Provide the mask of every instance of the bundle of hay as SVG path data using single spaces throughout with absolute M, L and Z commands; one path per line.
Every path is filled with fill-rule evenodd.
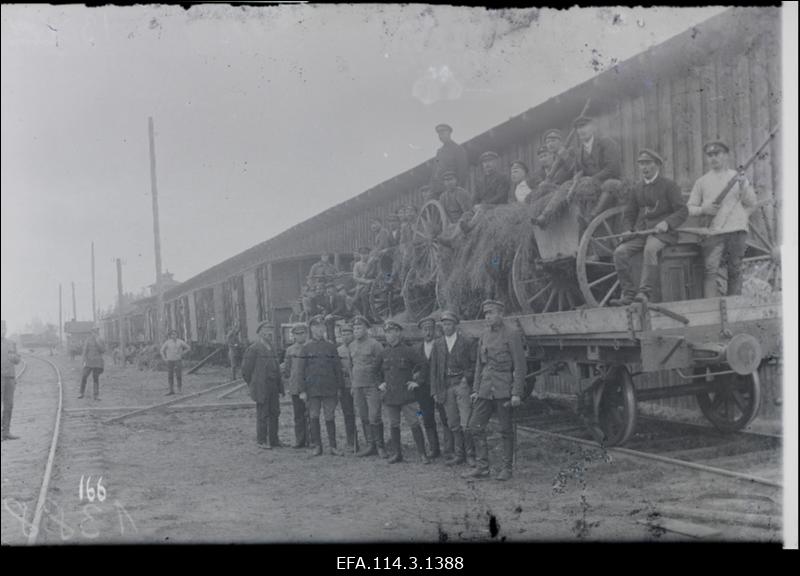
M 514 307 L 509 281 L 514 254 L 521 243 L 531 241 L 533 230 L 531 219 L 534 213 L 531 205 L 515 203 L 490 208 L 480 216 L 472 229 L 455 243 L 452 250 L 442 260 L 439 289 L 447 307 L 456 311 L 464 318 L 477 318 L 480 313 L 480 304 L 484 299 L 491 298 L 505 301 L 509 310 Z

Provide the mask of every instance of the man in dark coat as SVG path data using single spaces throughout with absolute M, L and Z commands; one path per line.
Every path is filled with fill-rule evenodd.
M 416 353 L 424 362 L 421 372 L 413 379 L 420 385 L 413 391 L 422 415 L 425 432 L 430 450 L 430 457 L 434 459 L 439 457 L 441 453 L 435 417 L 437 405 L 432 396 L 430 384 L 430 362 L 433 351 L 435 339 L 435 326 L 436 322 L 433 317 L 429 316 L 420 320 L 418 324 L 423 334 L 423 340 L 414 346 Z M 443 405 L 438 404 L 439 414 L 444 426 L 444 453 L 449 456 L 453 450 L 453 438 L 452 433 L 447 426 L 446 416 Z
M 273 326 L 270 321 L 263 321 L 257 327 L 258 340 L 249 346 L 245 352 L 242 365 L 242 377 L 247 382 L 251 397 L 256 403 L 257 437 L 258 446 L 264 449 L 281 447 L 278 433 L 280 406 L 279 396 L 284 394 L 277 353 L 271 342 Z
M 385 323 L 384 327 L 387 343 L 381 356 L 381 368 L 384 380 L 378 388 L 383 394 L 383 402 L 389 417 L 391 436 L 391 442 L 394 447 L 394 454 L 387 462 L 392 463 L 403 462 L 400 426 L 401 414 L 410 428 L 421 460 L 425 464 L 429 464 L 430 460 L 425 452 L 424 437 L 417 415 L 418 408 L 413 391 L 419 386 L 414 380 L 414 374 L 421 372 L 424 362 L 414 349 L 403 342 L 401 334 L 402 326 L 398 323 L 390 320 Z
M 475 366 L 475 348 L 473 340 L 456 329 L 460 319 L 452 311 L 444 311 L 440 319 L 444 334 L 434 341 L 430 363 L 431 393 L 438 407 L 446 413 L 445 420 L 454 438 L 454 454 L 445 462 L 449 467 L 467 462 L 470 466 L 475 464 L 475 446 L 467 427 L 472 409 L 471 395 Z
M 106 350 L 105 343 L 99 334 L 99 329 L 95 327 L 85 341 L 83 349 L 83 371 L 81 381 L 79 399 L 84 397 L 88 378 L 91 373 L 93 381 L 93 400 L 99 400 L 99 376 L 104 372 L 104 360 L 103 355 Z
M 492 151 L 487 151 L 480 156 L 480 160 L 482 167 L 484 176 L 475 196 L 475 205 L 495 205 L 508 203 L 511 187 L 509 178 L 504 174 L 499 171 L 499 158 L 498 154 Z
M 326 330 L 323 316 L 317 315 L 309 321 L 311 340 L 304 345 L 298 365 L 298 379 L 301 391 L 300 398 L 308 403 L 312 442 L 317 444 L 313 455 L 317 456 L 323 453 L 321 438 L 320 415 L 323 410 L 331 455 L 341 456 L 343 454 L 337 449 L 335 419 L 335 410 L 338 403 L 339 390 L 344 387 L 343 373 L 336 345 L 324 339 Z
M 458 186 L 466 187 L 468 176 L 468 157 L 466 149 L 452 140 L 452 127 L 446 124 L 438 124 L 435 129 L 442 144 L 436 153 L 434 170 L 430 184 L 430 198 L 437 199 L 444 190 L 443 174 L 448 171 L 453 171 L 456 176 Z
M 614 251 L 614 261 L 622 291 L 621 298 L 611 300 L 608 304 L 617 306 L 628 305 L 634 300 L 647 302 L 658 279 L 658 255 L 664 247 L 677 242 L 677 233 L 675 229 L 685 221 L 688 215 L 688 209 L 682 197 L 679 186 L 673 181 L 661 175 L 663 160 L 659 154 L 649 149 L 643 149 L 639 154 L 637 162 L 643 177 L 634 187 L 625 210 L 623 218 L 625 229 L 630 231 L 655 230 L 652 234 L 636 236 L 620 244 Z M 637 294 L 632 276 L 632 258 L 643 251 L 642 273 Z
M 322 309 L 321 313 L 325 318 L 325 322 L 327 338 L 329 342 L 336 342 L 335 331 L 335 324 L 337 319 L 343 319 L 349 316 L 346 299 L 337 293 L 336 286 L 333 282 L 325 285 L 325 297 L 319 302 Z
M 503 481 L 510 479 L 512 474 L 514 443 L 512 423 L 512 408 L 520 405 L 525 386 L 527 367 L 522 334 L 519 330 L 505 324 L 503 316 L 505 307 L 504 303 L 488 299 L 482 305 L 486 320 L 486 328 L 478 342 L 475 376 L 472 391 L 473 408 L 468 427 L 475 440 L 477 465 L 475 469 L 463 476 L 471 479 L 489 476 L 488 448 L 486 427 L 493 413 L 497 416 L 503 447 L 503 467 L 495 479 Z
M 576 196 L 588 206 L 594 205 L 588 215 L 590 220 L 619 201 L 622 189 L 621 174 L 621 151 L 617 142 L 610 138 L 598 134 L 594 119 L 584 116 L 580 116 L 573 123 L 579 138 L 576 169 L 582 173 L 575 190 Z
M 455 171 L 446 171 L 442 176 L 444 188 L 439 200 L 446 213 L 448 220 L 451 224 L 459 221 L 463 214 L 470 210 L 472 206 L 471 198 L 469 192 L 458 185 Z

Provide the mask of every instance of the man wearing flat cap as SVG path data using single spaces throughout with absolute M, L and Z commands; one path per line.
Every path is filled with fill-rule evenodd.
M 420 385 L 414 390 L 415 395 L 423 420 L 429 451 L 430 458 L 435 459 L 441 456 L 441 451 L 435 417 L 436 405 L 431 392 L 430 363 L 433 351 L 436 333 L 436 321 L 432 316 L 428 316 L 418 321 L 418 326 L 422 332 L 423 340 L 413 345 L 417 356 L 423 360 L 423 365 L 419 374 L 415 374 L 414 380 Z M 452 434 L 448 434 L 450 430 L 445 427 L 445 454 L 452 453 Z M 443 408 L 440 404 L 440 418 L 443 412 Z
M 721 141 L 714 141 L 704 144 L 704 152 L 711 169 L 696 181 L 691 192 L 687 205 L 690 216 L 708 216 L 712 220 L 708 227 L 711 233 L 701 243 L 704 265 L 704 297 L 710 298 L 725 294 L 729 296 L 741 294 L 742 286 L 741 264 L 746 248 L 746 241 L 749 228 L 749 216 L 757 202 L 756 194 L 745 176 L 730 168 L 729 151 L 728 145 Z M 738 177 L 738 181 L 719 204 L 715 202 L 728 183 Z M 727 272 L 727 287 L 723 291 L 723 280 L 719 273 L 723 262 Z
M 435 340 L 431 356 L 431 392 L 438 407 L 444 410 L 446 416 L 441 419 L 452 435 L 454 447 L 452 456 L 445 462 L 449 467 L 467 462 L 470 466 L 475 464 L 475 448 L 473 440 L 467 429 L 472 409 L 471 397 L 476 358 L 474 341 L 457 329 L 459 322 L 458 315 L 446 309 L 441 316 L 443 335 Z
M 472 208 L 472 204 L 470 194 L 462 187 L 458 185 L 456 172 L 449 170 L 442 173 L 442 178 L 444 189 L 439 199 L 450 223 L 453 224 L 458 222 L 464 214 Z
M 573 123 L 579 139 L 576 161 L 576 170 L 581 172 L 581 176 L 575 188 L 577 198 L 590 209 L 588 216 L 589 221 L 614 204 L 620 199 L 622 189 L 621 174 L 621 153 L 619 145 L 613 139 L 598 134 L 594 119 L 586 116 L 580 116 Z
M 299 323 L 292 326 L 291 331 L 294 341 L 286 350 L 284 362 L 282 366 L 284 380 L 288 385 L 288 389 L 292 400 L 295 442 L 292 447 L 298 449 L 308 447 L 308 411 L 306 403 L 300 397 L 302 389 L 299 379 L 299 365 L 302 354 L 302 350 L 307 340 L 307 328 L 305 324 Z
M 264 449 L 281 447 L 278 431 L 279 427 L 280 401 L 279 396 L 283 395 L 284 391 L 277 354 L 272 342 L 272 334 L 273 326 L 270 321 L 262 321 L 257 328 L 258 339 L 248 347 L 244 354 L 242 366 L 242 377 L 247 382 L 251 397 L 256 403 L 257 437 L 258 446 Z
M 319 304 L 319 311 L 325 318 L 327 338 L 329 342 L 335 342 L 335 322 L 348 316 L 346 299 L 337 293 L 336 286 L 332 281 L 325 285 L 325 294 L 324 298 Z
M 623 242 L 614 250 L 614 261 L 621 289 L 621 298 L 609 300 L 610 305 L 622 306 L 630 304 L 633 300 L 645 302 L 650 299 L 659 276 L 658 257 L 664 247 L 678 242 L 676 228 L 685 222 L 688 212 L 678 185 L 661 174 L 664 159 L 652 149 L 642 149 L 639 153 L 637 161 L 642 177 L 632 189 L 623 217 L 624 230 L 631 231 L 654 230 L 652 234 L 636 236 L 629 240 Z M 632 260 L 639 252 L 643 253 L 641 276 L 637 291 L 632 274 Z
M 457 185 L 465 187 L 468 179 L 468 157 L 466 149 L 452 140 L 452 127 L 446 124 L 438 124 L 435 129 L 442 145 L 437 151 L 434 163 L 434 167 L 430 185 L 430 199 L 438 199 L 444 189 L 443 174 L 447 171 L 453 171 L 456 175 Z
M 365 447 L 356 455 L 364 457 L 376 454 L 383 458 L 387 457 L 384 442 L 383 425 L 381 415 L 381 399 L 378 387 L 382 380 L 381 367 L 383 346 L 369 335 L 370 322 L 363 316 L 356 316 L 353 321 L 353 329 L 354 339 L 349 345 L 351 369 L 351 381 L 354 402 L 357 414 L 361 420 L 365 437 Z
M 336 345 L 325 340 L 326 327 L 324 317 L 319 314 L 308 321 L 312 339 L 303 345 L 298 366 L 298 380 L 301 392 L 299 397 L 308 404 L 311 435 L 311 443 L 316 445 L 313 454 L 317 457 L 323 453 L 321 436 L 320 415 L 324 414 L 330 454 L 337 456 L 343 455 L 337 448 L 335 418 L 335 411 L 338 400 L 339 390 L 344 387 L 344 382 L 341 365 Z
M 353 265 L 353 279 L 356 284 L 355 292 L 353 298 L 354 302 L 354 306 L 361 315 L 367 314 L 369 309 L 368 298 L 369 288 L 373 280 L 367 277 L 369 268 L 368 261 L 370 253 L 369 247 L 363 246 L 358 249 L 357 258 Z
M 349 348 L 349 344 L 354 340 L 353 327 L 348 323 L 344 322 L 340 324 L 341 345 L 337 349 L 338 354 L 341 362 L 344 381 L 344 387 L 339 390 L 339 400 L 342 410 L 345 425 L 347 449 L 349 453 L 354 453 L 359 450 L 357 432 L 355 424 L 355 413 L 354 402 L 352 392 L 352 369 Z
M 514 453 L 514 439 L 512 431 L 512 408 L 519 405 L 524 392 L 527 367 L 522 334 L 519 330 L 507 326 L 504 321 L 504 303 L 488 299 L 482 304 L 487 326 L 478 343 L 478 347 L 472 398 L 474 403 L 468 427 L 475 441 L 477 465 L 475 469 L 463 476 L 470 478 L 488 477 L 490 473 L 486 427 L 492 414 L 497 414 L 503 448 L 503 466 L 495 479 L 503 481 L 511 479 Z
M 504 174 L 499 171 L 499 155 L 493 151 L 486 151 L 480 157 L 480 161 L 483 173 L 483 180 L 479 183 L 475 198 L 475 205 L 496 205 L 508 203 L 510 200 L 509 196 L 512 192 L 509 178 Z
M 319 261 L 313 264 L 309 272 L 308 278 L 309 284 L 320 283 L 325 284 L 335 277 L 339 272 L 334 264 L 330 263 L 330 254 L 326 253 L 322 253 Z
M 397 463 L 403 461 L 401 434 L 401 415 L 410 428 L 421 462 L 428 465 L 430 461 L 426 453 L 423 432 L 417 417 L 418 407 L 415 397 L 415 390 L 419 385 L 414 376 L 422 371 L 425 362 L 412 347 L 403 342 L 402 335 L 403 326 L 389 319 L 384 325 L 387 342 L 381 356 L 381 372 L 383 377 L 379 389 L 383 394 L 383 403 L 389 418 L 391 443 L 394 454 L 389 458 L 388 463 Z

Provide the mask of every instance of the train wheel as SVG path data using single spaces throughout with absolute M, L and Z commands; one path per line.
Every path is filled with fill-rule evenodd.
M 621 445 L 628 441 L 635 429 L 637 412 L 636 405 L 635 391 L 631 375 L 626 366 L 619 365 L 611 368 L 604 379 L 600 382 L 594 397 L 594 415 L 605 436 L 605 444 L 609 446 Z
M 447 217 L 443 207 L 438 201 L 432 200 L 425 203 L 421 209 L 413 230 L 412 252 L 411 268 L 416 270 L 416 279 L 419 284 L 428 284 L 433 282 L 440 266 L 440 246 L 437 240 L 445 231 L 448 225 Z
M 423 284 L 419 283 L 416 271 L 413 267 L 408 273 L 403 284 L 402 295 L 408 319 L 417 322 L 422 318 L 431 314 L 437 308 L 438 293 L 437 289 L 438 279 L 438 275 L 434 283 Z
M 740 430 L 747 426 L 755 417 L 760 409 L 761 399 L 761 387 L 758 372 L 754 372 L 749 375 L 729 374 L 711 377 L 708 391 L 697 394 L 696 398 L 703 414 L 718 430 L 728 433 Z M 696 374 L 704 374 L 707 370 L 702 368 L 695 371 Z
M 532 235 L 529 240 L 523 240 L 517 249 L 512 263 L 511 278 L 513 293 L 520 310 L 526 313 L 544 313 L 571 310 L 583 303 L 583 298 L 575 289 L 574 275 L 571 274 L 572 262 L 562 263 L 545 267 L 540 263 L 534 239 Z
M 623 221 L 624 205 L 606 210 L 589 223 L 581 238 L 576 261 L 578 283 L 582 294 L 587 304 L 593 307 L 601 307 L 607 305 L 608 301 L 620 295 L 620 286 L 613 260 L 614 249 L 621 243 L 618 239 L 606 237 L 622 233 L 624 225 Z

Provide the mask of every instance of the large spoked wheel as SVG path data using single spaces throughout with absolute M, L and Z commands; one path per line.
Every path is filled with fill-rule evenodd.
M 440 265 L 440 252 L 441 248 L 437 240 L 447 230 L 448 222 L 444 209 L 438 201 L 430 200 L 424 204 L 414 225 L 411 260 L 411 268 L 416 271 L 416 282 L 421 285 L 433 283 Z
M 587 304 L 592 307 L 599 307 L 606 306 L 611 299 L 619 296 L 621 292 L 620 285 L 613 259 L 614 251 L 621 241 L 614 238 L 604 238 L 624 232 L 623 215 L 625 207 L 616 207 L 605 211 L 590 222 L 582 237 L 579 245 L 576 263 L 578 283 L 582 294 Z
M 759 210 L 755 211 L 750 217 L 746 251 L 742 263 L 753 267 L 760 278 L 769 283 L 773 289 L 780 289 L 780 255 L 775 233 L 774 218 L 770 218 L 763 204 Z
M 371 283 L 369 294 L 369 304 L 373 318 L 382 322 L 390 318 L 404 309 L 403 296 L 390 272 L 377 278 Z
M 583 303 L 581 295 L 575 288 L 572 259 L 568 259 L 558 263 L 542 265 L 540 261 L 534 238 L 522 241 L 518 248 L 513 259 L 511 274 L 513 293 L 520 308 L 525 313 L 541 313 L 571 310 Z
M 631 375 L 626 366 L 620 365 L 611 368 L 602 381 L 598 383 L 594 398 L 594 415 L 605 436 L 605 444 L 609 446 L 621 445 L 628 441 L 633 434 L 636 424 L 636 404 L 635 391 Z
M 758 372 L 749 375 L 729 374 L 709 377 L 706 381 L 709 385 L 708 391 L 697 394 L 696 398 L 703 414 L 718 430 L 728 433 L 734 432 L 742 429 L 752 422 L 760 409 L 761 399 L 761 387 Z M 694 374 L 704 374 L 712 370 L 699 367 Z M 725 369 L 720 367 L 716 371 Z
M 438 283 L 436 277 L 433 283 L 422 284 L 419 281 L 416 269 L 412 268 L 408 273 L 403 284 L 402 295 L 408 319 L 416 322 L 424 317 L 429 315 L 437 308 L 439 295 L 437 288 Z

